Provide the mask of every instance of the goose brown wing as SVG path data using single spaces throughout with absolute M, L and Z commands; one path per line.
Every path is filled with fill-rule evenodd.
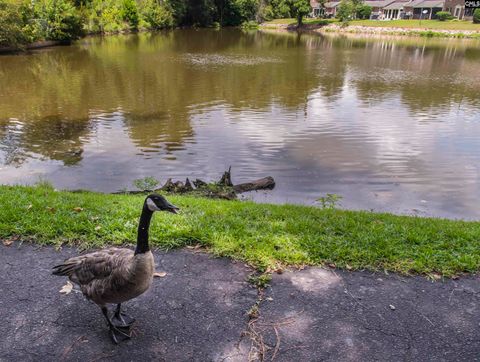
M 68 276 L 74 282 L 80 285 L 88 284 L 95 280 L 104 279 L 120 271 L 125 271 L 128 267 L 132 259 L 134 254 L 132 250 L 119 248 L 110 248 L 91 253 L 68 259 L 64 263 L 54 267 L 53 272 L 54 275 L 61 275 Z

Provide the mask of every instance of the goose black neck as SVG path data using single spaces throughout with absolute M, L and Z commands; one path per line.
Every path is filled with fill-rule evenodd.
M 137 238 L 137 247 L 136 245 L 135 255 L 140 254 L 146 253 L 150 250 L 148 241 L 149 237 L 148 233 L 153 212 L 148 208 L 146 202 L 143 207 L 142 212 L 139 223 Z

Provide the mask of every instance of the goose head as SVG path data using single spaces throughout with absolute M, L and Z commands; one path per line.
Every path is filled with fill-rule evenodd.
M 148 209 L 153 212 L 158 211 L 165 211 L 170 212 L 176 214 L 178 213 L 179 208 L 175 206 L 168 201 L 167 202 L 166 198 L 161 195 L 157 194 L 152 194 L 146 197 L 145 204 Z

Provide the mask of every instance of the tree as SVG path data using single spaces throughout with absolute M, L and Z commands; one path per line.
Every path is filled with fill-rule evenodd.
M 337 9 L 336 16 L 340 21 L 345 22 L 352 19 L 355 13 L 355 5 L 349 0 L 342 0 Z
M 473 16 L 473 23 L 480 24 L 480 9 L 475 9 Z
M 367 5 L 363 3 L 363 0 L 342 0 L 339 6 L 338 5 L 336 16 L 340 21 L 345 22 L 352 19 L 369 19 L 372 11 L 372 7 Z
M 135 0 L 123 0 L 121 11 L 121 14 L 124 21 L 128 22 L 129 25 L 131 29 L 136 29 L 138 28 L 139 20 L 139 16 L 138 11 L 137 4 Z
M 168 4 L 162 4 L 158 3 L 158 0 L 142 0 L 140 9 L 141 15 L 147 24 L 150 29 L 157 29 L 168 28 L 173 27 L 175 23 L 173 13 Z
M 269 1 L 271 8 L 272 6 L 273 16 L 275 18 L 287 18 L 291 17 L 290 11 L 291 13 L 290 3 L 289 5 L 290 0 L 271 0 Z
M 361 19 L 369 19 L 371 15 L 372 11 L 372 7 L 368 5 L 361 4 L 356 7 L 356 18 Z
M 0 1 L 0 47 L 18 47 L 28 42 L 27 38 L 24 33 L 22 28 L 24 24 L 21 16 L 19 8 L 16 4 Z
M 307 15 L 311 12 L 311 9 L 309 0 L 289 0 L 289 4 L 291 11 L 291 15 L 295 17 L 297 21 L 297 25 L 300 26 L 303 24 L 303 17 Z

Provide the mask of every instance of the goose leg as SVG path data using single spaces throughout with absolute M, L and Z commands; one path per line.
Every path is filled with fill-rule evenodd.
M 117 306 L 113 319 L 113 322 L 115 322 L 115 326 L 118 327 L 130 327 L 135 321 L 135 319 L 130 317 L 121 311 L 121 305 L 120 302 Z
M 120 337 L 120 342 L 131 338 L 130 334 L 128 333 L 128 334 L 122 331 L 126 329 L 129 332 L 129 328 L 127 327 L 116 326 L 113 324 L 111 319 L 108 314 L 108 310 L 106 306 L 102 306 L 101 309 L 109 327 L 111 340 L 116 344 L 120 343 L 117 337 Z

